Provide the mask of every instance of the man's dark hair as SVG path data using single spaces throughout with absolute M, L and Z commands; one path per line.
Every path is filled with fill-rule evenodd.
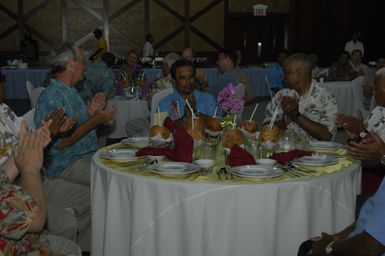
M 188 66 L 192 68 L 195 75 L 195 67 L 193 63 L 189 60 L 188 60 L 181 58 L 174 62 L 171 67 L 171 75 L 174 80 L 176 79 L 176 71 L 179 67 Z
M 236 50 L 230 49 L 221 49 L 219 52 L 219 54 L 223 54 L 231 60 L 234 65 L 235 66 L 237 62 L 238 58 L 238 56 Z
M 359 49 L 355 49 L 351 52 L 351 56 L 352 55 L 357 52 L 359 52 L 362 58 L 362 51 Z
M 135 53 L 139 58 L 139 55 L 137 51 L 138 50 L 132 49 L 130 50 L 129 51 L 127 54 L 128 57 L 131 53 Z
M 151 34 L 147 34 L 145 38 L 147 42 L 148 41 L 149 41 L 152 36 L 153 38 L 153 35 Z
M 93 31 L 95 32 L 93 32 L 95 36 L 102 36 L 102 30 L 98 28 Z
M 339 56 L 343 55 L 347 55 L 350 60 L 350 53 L 347 51 L 342 51 L 339 55 Z
M 101 57 L 101 61 L 103 61 L 109 68 L 112 67 L 115 62 L 116 57 L 115 56 L 115 55 L 109 52 L 104 53 Z

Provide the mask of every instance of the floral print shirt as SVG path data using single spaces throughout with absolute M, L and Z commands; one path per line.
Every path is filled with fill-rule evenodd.
M 367 129 L 368 131 L 377 133 L 381 138 L 384 142 L 385 140 L 385 108 L 380 106 L 376 106 L 378 107 L 374 108 L 370 115 L 370 116 L 367 121 L 367 125 L 368 123 Z
M 313 80 L 309 90 L 305 95 L 300 97 L 294 89 L 283 89 L 277 92 L 272 102 L 267 105 L 265 113 L 265 118 L 263 123 L 266 123 L 270 121 L 273 115 L 275 109 L 278 105 L 278 112 L 276 120 L 281 120 L 283 117 L 283 111 L 280 104 L 284 96 L 290 96 L 299 99 L 299 111 L 300 113 L 313 121 L 320 123 L 328 127 L 329 131 L 334 137 L 337 131 L 336 124 L 337 104 L 334 96 L 326 89 L 320 86 Z M 294 122 L 291 122 L 287 127 L 287 129 L 295 134 L 316 140 Z
M 2 171 L 0 171 L 0 255 L 14 256 L 21 255 L 53 255 L 50 251 L 47 245 L 48 241 L 44 235 L 36 234 L 25 234 L 31 224 L 34 217 L 37 213 L 37 205 L 34 199 L 18 186 L 8 183 Z
M 37 102 L 35 113 L 35 121 L 36 127 L 40 127 L 42 121 L 54 111 L 64 106 L 66 116 L 77 116 L 77 126 L 90 118 L 85 105 L 75 88 L 63 84 L 56 79 L 52 79 L 50 84 L 41 94 Z M 93 129 L 72 145 L 68 146 L 61 150 L 56 149 L 56 146 L 61 140 L 60 136 L 54 139 L 47 148 L 49 151 L 46 157 L 45 165 L 46 169 L 45 176 L 50 179 L 59 175 L 64 169 L 78 160 L 89 158 L 98 150 L 96 133 Z

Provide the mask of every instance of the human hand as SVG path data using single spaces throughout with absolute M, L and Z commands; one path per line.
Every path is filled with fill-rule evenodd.
M 347 148 L 348 150 L 348 154 L 359 160 L 372 160 L 377 161 L 381 160 L 382 156 L 385 155 L 385 144 L 383 140 L 375 133 L 369 133 L 365 138 L 360 141 L 362 142 L 350 142 L 350 146 L 349 144 Z
M 15 178 L 20 174 L 19 170 L 16 165 L 15 162 L 14 156 L 12 154 L 12 156 L 8 158 L 6 162 L 2 165 L 2 169 L 4 170 L 5 174 L 8 179 L 8 180 L 11 184 Z
M 327 245 L 333 241 L 335 241 L 334 240 L 333 236 L 326 233 L 322 233 L 321 236 L 313 238 L 312 237 L 313 242 L 312 244 L 312 248 L 308 255 L 326 255 L 325 249 Z
M 112 108 L 106 109 L 97 109 L 91 117 L 92 120 L 98 125 L 105 123 L 115 118 L 116 114 L 116 107 L 114 106 L 110 107 Z
M 100 109 L 104 109 L 107 101 L 107 94 L 105 93 L 98 93 L 96 94 L 95 94 L 91 101 L 91 102 L 88 103 L 87 107 L 87 111 L 90 116 L 92 116 L 96 110 Z
M 351 138 L 351 134 L 358 135 L 365 129 L 362 112 L 360 111 L 357 112 L 357 117 L 350 116 L 344 113 L 342 113 L 338 114 L 336 119 L 337 123 L 338 124 L 342 126 L 345 130 L 350 138 Z
M 281 107 L 284 112 L 285 113 L 289 116 L 291 117 L 296 115 L 300 112 L 299 111 L 298 99 L 288 96 L 284 96 L 282 99 L 281 103 Z
M 19 149 L 15 150 L 14 151 L 15 162 L 17 167 L 21 173 L 31 172 L 35 173 L 39 173 L 43 163 L 43 150 L 46 143 L 44 136 L 41 131 L 35 131 L 33 132 L 29 132 L 23 135 L 22 139 L 19 139 L 19 145 L 20 145 Z
M 49 125 L 49 130 L 52 138 L 56 136 L 57 134 L 71 130 L 76 123 L 76 116 L 68 117 L 65 114 L 65 110 L 63 107 L 58 109 L 53 112 L 43 121 L 42 122 L 43 126 L 46 122 L 46 121 L 50 120 L 52 121 L 50 127 Z

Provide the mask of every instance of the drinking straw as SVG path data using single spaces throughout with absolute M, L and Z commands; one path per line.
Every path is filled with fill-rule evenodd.
M 276 118 L 278 113 L 278 106 L 276 107 L 271 120 L 269 124 L 269 130 L 271 131 Z
M 192 108 L 189 103 L 187 99 L 185 100 L 192 114 L 192 118 L 195 119 L 196 118 Z
M 232 128 L 234 129 L 236 124 L 236 116 L 237 116 L 235 113 L 233 120 L 233 124 Z
M 255 107 L 249 120 L 250 122 L 252 120 L 256 111 L 259 104 L 258 102 Z
M 161 126 L 161 123 L 160 118 L 161 120 L 160 115 L 160 109 L 159 105 L 157 109 L 158 115 L 158 125 Z
M 214 115 L 213 117 L 216 117 L 217 111 L 217 106 L 216 104 Z

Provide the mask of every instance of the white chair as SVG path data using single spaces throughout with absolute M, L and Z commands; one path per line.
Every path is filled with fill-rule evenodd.
M 174 89 L 175 88 L 168 88 L 160 91 L 153 95 L 151 103 L 151 124 L 153 124 L 153 120 L 154 114 L 155 113 L 157 112 L 157 108 L 161 99 L 167 96 L 172 93 L 173 93 Z
M 269 95 L 272 101 L 273 99 L 273 91 L 271 89 L 267 74 L 265 74 L 265 77 L 264 75 L 266 84 L 269 94 Z
M 30 81 L 26 81 L 26 87 L 29 98 L 31 97 L 31 93 L 34 88 L 34 87 Z
M 34 89 L 31 92 L 30 96 L 31 108 L 34 108 L 40 95 L 45 88 L 43 87 L 38 87 Z
M 245 85 L 241 83 L 240 83 L 236 86 L 235 91 L 237 95 L 242 97 L 245 98 Z M 238 120 L 242 120 L 242 115 L 244 108 L 243 106 L 242 110 L 237 113 L 237 118 Z
M 23 120 L 25 120 L 27 123 L 29 128 L 36 129 L 36 128 L 34 120 L 35 108 L 33 108 L 30 110 L 22 116 Z
M 369 112 L 365 109 L 364 104 L 364 98 L 362 84 L 363 86 L 364 76 L 360 76 L 353 80 L 352 81 L 352 92 L 355 104 L 355 113 L 359 112 L 360 110 L 365 120 L 369 115 Z

